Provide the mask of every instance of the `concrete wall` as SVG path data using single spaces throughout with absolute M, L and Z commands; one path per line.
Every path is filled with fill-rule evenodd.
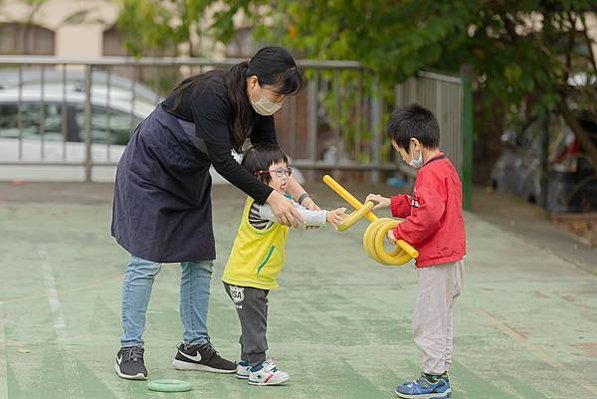
M 102 0 L 48 0 L 37 10 L 33 19 L 34 23 L 55 32 L 55 55 L 61 57 L 71 57 L 90 58 L 102 56 L 103 42 L 103 32 L 113 26 L 116 20 L 119 8 L 117 2 Z M 32 7 L 28 6 L 21 0 L 4 0 L 0 5 L 0 22 L 18 22 L 28 20 Z M 225 57 L 225 46 L 197 39 L 196 43 L 205 53 L 209 57 Z M 77 11 L 90 10 L 85 23 L 77 24 L 66 24 L 62 22 Z M 216 10 L 216 7 L 208 12 L 207 17 L 199 23 L 206 27 L 210 24 L 210 18 Z M 240 22 L 241 17 L 237 17 L 234 22 Z M 184 45 L 181 49 L 184 55 Z
M 71 57 L 98 57 L 102 55 L 102 46 L 103 32 L 115 23 L 118 11 L 118 5 L 114 2 L 102 0 L 48 0 L 37 12 L 33 22 L 52 30 L 56 33 L 56 56 Z M 4 0 L 0 5 L 0 22 L 26 21 L 32 8 L 24 4 L 23 0 Z M 593 52 L 597 55 L 597 16 L 593 13 L 587 13 L 586 17 L 589 33 L 593 40 Z M 91 10 L 87 19 L 94 22 L 87 22 L 83 24 L 69 25 L 62 23 L 66 18 L 80 10 Z M 225 56 L 226 50 L 222 44 L 206 43 L 202 40 L 198 43 L 203 50 L 208 52 L 210 56 L 217 57 Z M 241 15 L 236 15 L 234 21 L 235 25 L 240 27 L 245 26 L 245 18 Z M 213 8 L 201 23 L 206 26 L 217 7 Z M 536 22 L 540 25 L 540 21 Z
M 98 57 L 102 55 L 102 37 L 103 31 L 113 24 L 116 18 L 118 9 L 115 4 L 107 1 L 89 0 L 82 1 L 72 0 L 51 0 L 41 6 L 35 15 L 33 22 L 55 32 L 55 55 L 63 57 Z M 27 20 L 32 7 L 26 6 L 22 1 L 5 0 L 0 9 L 0 18 L 3 22 Z M 88 20 L 98 22 L 88 22 L 81 24 L 63 24 L 64 19 L 80 10 L 92 10 L 89 15 Z

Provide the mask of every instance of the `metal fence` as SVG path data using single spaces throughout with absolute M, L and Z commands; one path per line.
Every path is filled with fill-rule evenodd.
M 81 179 L 87 181 L 98 180 L 98 170 L 108 168 L 109 180 L 129 137 L 135 127 L 172 88 L 183 77 L 215 68 L 227 68 L 243 60 L 227 59 L 222 61 L 183 58 L 135 59 L 117 57 L 83 60 L 46 57 L 0 56 L 0 167 L 39 166 L 51 175 L 51 167 L 77 167 L 83 171 Z M 281 111 L 275 115 L 280 144 L 293 159 L 293 164 L 305 170 L 369 170 L 373 181 L 378 181 L 381 171 L 394 171 L 405 174 L 413 173 L 396 159 L 385 137 L 384 123 L 389 113 L 396 106 L 416 101 L 437 114 L 442 134 L 441 146 L 463 176 L 467 174 L 465 138 L 470 132 L 465 116 L 463 83 L 460 78 L 424 72 L 402 84 L 394 87 L 385 86 L 357 61 L 313 61 L 306 60 L 298 62 L 308 80 L 307 88 L 298 95 L 290 98 Z

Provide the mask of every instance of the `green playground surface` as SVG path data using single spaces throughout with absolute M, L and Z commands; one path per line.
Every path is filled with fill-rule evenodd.
M 179 379 L 191 382 L 194 390 L 182 393 L 149 392 L 146 382 L 121 380 L 113 370 L 114 357 L 119 347 L 121 282 L 128 256 L 110 237 L 111 185 L 17 186 L 0 182 L 0 399 L 69 398 L 204 398 L 391 398 L 394 386 L 419 374 L 420 354 L 412 340 L 410 323 L 416 288 L 416 275 L 412 264 L 397 268 L 378 266 L 365 255 L 360 241 L 367 222 L 362 221 L 344 234 L 327 227 L 316 231 L 293 231 L 288 239 L 287 264 L 281 275 L 281 288 L 270 294 L 269 354 L 292 378 L 285 387 L 255 387 L 230 375 L 176 371 L 170 365 L 183 332 L 178 313 L 179 265 L 164 265 L 155 282 L 147 318 L 145 360 L 151 379 Z M 455 318 L 455 363 L 451 375 L 455 399 L 597 398 L 597 275 L 578 267 L 551 250 L 549 243 L 539 245 L 469 212 L 465 214 L 468 244 L 464 292 L 458 303 Z M 214 218 L 218 255 L 212 282 L 209 321 L 211 341 L 223 356 L 234 359 L 238 356 L 239 324 L 235 310 L 224 290 L 220 278 L 242 212 L 243 194 L 229 186 L 214 187 Z M 312 189 L 321 206 L 331 208 L 345 204 L 320 184 Z

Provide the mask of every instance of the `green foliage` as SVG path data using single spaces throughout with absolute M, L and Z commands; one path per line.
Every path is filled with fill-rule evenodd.
M 162 46 L 169 41 L 180 44 L 195 34 L 205 35 L 205 31 L 198 32 L 196 27 L 210 5 L 217 4 L 213 22 L 207 30 L 213 40 L 229 41 L 234 32 L 233 17 L 239 13 L 244 15 L 246 22 L 263 42 L 279 44 L 292 49 L 305 58 L 358 60 L 380 77 L 385 87 L 402 82 L 422 69 L 468 75 L 476 93 L 476 132 L 482 132 L 491 121 L 504 115 L 540 113 L 559 107 L 570 98 L 575 100 L 575 107 L 597 114 L 595 87 L 573 87 L 568 84 L 569 77 L 579 74 L 597 75 L 594 55 L 589 51 L 591 41 L 586 32 L 585 12 L 594 10 L 594 0 L 499 0 L 222 0 L 171 0 L 167 2 L 156 0 L 119 0 L 124 4 L 118 25 L 132 33 L 131 49 L 138 55 L 149 46 Z M 342 96 L 348 109 L 354 109 L 351 96 Z M 335 123 L 343 123 L 343 118 L 336 118 Z
M 188 47 L 185 55 L 192 56 L 197 56 L 201 55 L 196 42 L 197 38 L 204 38 L 206 34 L 201 23 L 205 18 L 207 8 L 214 2 L 207 0 L 118 0 L 120 8 L 117 24 L 120 31 L 124 33 L 127 50 L 134 56 L 152 55 L 163 53 L 179 55 L 179 45 L 184 44 Z
M 268 16 L 274 21 L 274 25 L 258 31 L 268 41 L 275 41 L 302 52 L 306 57 L 322 59 L 355 59 L 361 61 L 388 82 L 399 83 L 423 68 L 458 74 L 464 69 L 468 70 L 475 90 L 483 93 L 484 104 L 492 108 L 499 104 L 509 112 L 544 112 L 555 107 L 561 100 L 576 91 L 567 84 L 568 76 L 580 73 L 596 74 L 593 56 L 588 52 L 586 32 L 579 26 L 585 11 L 595 9 L 591 0 L 570 0 L 561 2 L 532 0 L 479 1 L 475 0 L 326 0 L 279 0 L 274 3 L 266 1 L 251 2 L 265 6 L 271 3 Z M 264 16 L 262 12 L 254 17 L 256 21 Z M 481 109 L 481 114 L 492 109 Z M 525 109 L 531 99 L 530 109 Z

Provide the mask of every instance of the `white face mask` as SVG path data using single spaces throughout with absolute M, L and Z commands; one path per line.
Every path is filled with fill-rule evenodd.
M 260 88 L 261 92 L 261 98 L 255 102 L 251 97 L 250 100 L 251 104 L 255 111 L 257 113 L 263 116 L 271 116 L 276 112 L 281 109 L 281 105 L 273 102 L 264 96 L 263 89 Z
M 410 162 L 409 161 L 409 165 L 415 169 L 420 169 L 423 165 L 424 164 L 422 154 L 422 150 L 419 154 L 419 157 L 416 159 L 412 158 Z M 414 150 L 412 147 L 411 149 L 411 154 L 415 153 L 414 152 Z

